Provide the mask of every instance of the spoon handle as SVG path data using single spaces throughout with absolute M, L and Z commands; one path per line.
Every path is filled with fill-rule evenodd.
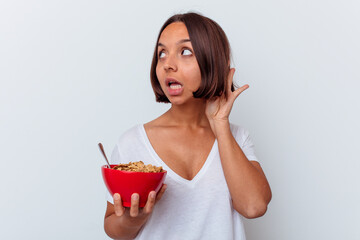
M 103 147 L 102 143 L 98 143 L 98 145 L 100 149 L 100 150 L 104 157 L 109 167 L 110 169 L 111 167 L 108 160 Z

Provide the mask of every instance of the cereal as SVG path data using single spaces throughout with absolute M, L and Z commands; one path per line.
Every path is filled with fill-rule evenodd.
M 118 170 L 136 172 L 140 172 L 155 173 L 164 172 L 164 171 L 161 166 L 159 167 L 154 166 L 150 164 L 146 165 L 141 161 L 137 162 L 131 162 L 127 164 L 120 164 L 114 167 L 113 168 L 113 169 Z

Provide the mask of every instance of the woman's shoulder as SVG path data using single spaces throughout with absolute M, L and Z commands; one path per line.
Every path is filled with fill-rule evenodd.
M 132 126 L 123 132 L 118 139 L 117 143 L 120 145 L 129 144 L 134 144 L 134 141 L 138 141 L 139 140 L 141 136 L 141 132 L 142 124 L 137 124 Z
M 136 124 L 130 127 L 122 133 L 118 139 L 118 143 L 122 144 L 127 142 L 128 143 L 132 143 L 135 141 L 137 141 L 143 137 L 146 132 L 161 128 L 163 126 L 163 122 L 160 117 L 149 122 Z
M 140 128 L 142 124 L 136 124 L 130 127 L 122 133 L 120 137 L 128 137 L 132 135 L 137 134 L 138 129 Z

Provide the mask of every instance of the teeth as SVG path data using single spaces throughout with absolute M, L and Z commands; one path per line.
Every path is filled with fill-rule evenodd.
M 180 89 L 182 86 L 179 84 L 171 84 L 170 87 L 172 89 Z

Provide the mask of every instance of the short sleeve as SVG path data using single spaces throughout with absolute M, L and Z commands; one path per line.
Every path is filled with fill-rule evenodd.
M 235 138 L 240 147 L 249 161 L 255 161 L 259 162 L 259 161 L 255 154 L 255 149 L 254 144 L 249 133 L 249 131 L 239 126 L 238 125 Z

